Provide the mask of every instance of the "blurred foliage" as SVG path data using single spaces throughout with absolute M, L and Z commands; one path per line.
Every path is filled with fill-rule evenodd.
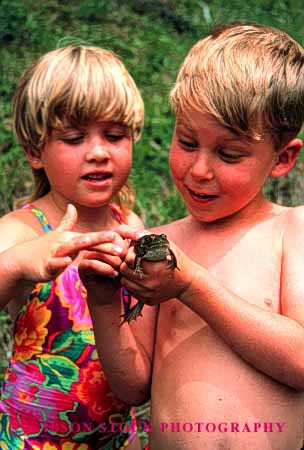
M 31 191 L 30 174 L 22 150 L 13 138 L 11 115 L 11 101 L 17 81 L 25 67 L 38 56 L 56 47 L 72 43 L 85 43 L 100 46 L 114 51 L 119 54 L 140 88 L 145 102 L 146 116 L 143 137 L 135 147 L 133 168 L 131 178 L 137 193 L 136 209 L 149 227 L 177 219 L 185 214 L 184 206 L 170 179 L 167 160 L 174 120 L 168 101 L 168 94 L 174 82 L 179 66 L 193 44 L 207 33 L 216 24 L 241 20 L 252 21 L 273 25 L 286 31 L 303 44 L 304 9 L 300 0 L 232 0 L 153 0 L 91 0 L 87 1 L 45 0 L 37 5 L 37 0 L 1 0 L 0 5 L 0 165 L 0 216 L 13 208 L 13 200 Z M 300 160 L 295 172 L 284 179 L 270 182 L 265 189 L 271 199 L 288 204 L 302 203 L 304 189 L 302 180 L 303 164 Z M 0 327 L 0 342 L 7 331 L 7 316 L 2 312 Z

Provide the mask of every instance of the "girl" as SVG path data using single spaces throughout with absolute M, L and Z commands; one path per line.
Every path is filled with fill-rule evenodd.
M 34 174 L 35 192 L 22 208 L 9 213 L 0 220 L 0 234 L 5 237 L 0 243 L 0 306 L 8 307 L 14 323 L 13 355 L 3 383 L 0 407 L 0 449 L 78 449 L 82 450 L 120 448 L 125 436 L 115 434 L 117 422 L 123 422 L 130 408 L 114 396 L 107 383 L 97 356 L 91 320 L 86 302 L 86 290 L 79 277 L 77 265 L 81 257 L 80 250 L 96 248 L 103 275 L 115 278 L 125 251 L 124 240 L 112 231 L 124 222 L 131 226 L 142 227 L 141 221 L 131 210 L 133 195 L 126 182 L 130 171 L 133 145 L 139 138 L 143 123 L 143 102 L 135 83 L 117 56 L 100 48 L 85 46 L 67 46 L 53 51 L 43 56 L 26 71 L 19 82 L 14 99 L 14 123 L 17 136 Z

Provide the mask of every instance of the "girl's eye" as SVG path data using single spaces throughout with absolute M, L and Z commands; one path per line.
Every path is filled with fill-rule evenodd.
M 65 143 L 69 145 L 76 145 L 82 143 L 84 139 L 84 136 L 82 135 L 77 135 L 75 136 L 67 136 L 61 137 L 61 140 Z
M 220 157 L 225 161 L 231 163 L 240 161 L 240 160 L 242 157 L 242 155 L 237 153 L 230 153 L 227 151 L 223 149 L 220 149 L 219 152 Z

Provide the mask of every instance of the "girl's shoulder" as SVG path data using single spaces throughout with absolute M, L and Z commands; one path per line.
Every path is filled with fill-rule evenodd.
M 41 234 L 41 226 L 37 220 L 34 216 L 29 210 L 25 209 L 19 209 L 8 213 L 0 218 L 0 234 L 3 238 L 0 243 L 0 252 L 1 252 L 10 247 L 19 243 L 35 238 Z
M 142 230 L 145 228 L 144 225 L 143 221 L 141 219 L 137 214 L 132 211 L 131 211 L 125 216 L 125 220 L 126 224 L 133 228 L 140 229 L 138 230 Z

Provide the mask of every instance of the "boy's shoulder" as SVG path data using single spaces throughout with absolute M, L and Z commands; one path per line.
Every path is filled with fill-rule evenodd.
M 169 238 L 174 240 L 174 239 L 188 231 L 187 230 L 189 225 L 189 216 L 182 218 L 172 222 L 156 227 L 152 228 L 150 231 L 157 234 L 162 233 L 166 234 Z
M 287 209 L 284 219 L 284 236 L 288 236 L 290 234 L 296 234 L 295 238 L 302 236 L 304 236 L 304 205 L 293 207 Z

